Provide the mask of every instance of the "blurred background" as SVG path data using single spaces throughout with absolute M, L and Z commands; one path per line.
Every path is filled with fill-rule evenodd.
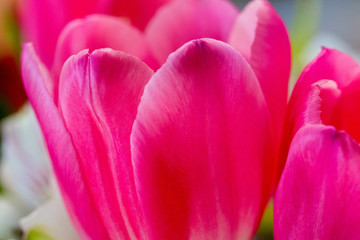
M 33 113 L 26 101 L 26 97 L 22 84 L 19 69 L 19 58 L 21 50 L 21 42 L 23 38 L 19 25 L 18 9 L 21 4 L 21 0 L 0 0 L 0 141 L 1 145 L 0 152 L 0 239 L 19 238 L 21 233 L 18 223 L 20 218 L 28 214 L 34 209 L 42 204 L 52 190 L 47 189 L 51 178 L 47 172 L 51 172 L 47 159 L 46 149 L 42 145 L 41 134 L 39 130 Z M 360 17 L 360 1 L 356 0 L 269 0 L 273 5 L 286 23 L 290 34 L 292 45 L 292 56 L 293 60 L 291 82 L 289 88 L 291 90 L 299 74 L 307 63 L 319 53 L 322 45 L 329 48 L 336 48 L 352 56 L 359 62 L 360 58 L 360 31 L 359 27 Z M 272 239 L 272 203 L 270 201 L 256 239 Z M 33 231 L 33 235 L 27 239 L 49 239 L 37 231 Z M 238 0 L 233 2 L 241 9 L 248 1 Z M 28 187 L 34 191 L 28 192 Z

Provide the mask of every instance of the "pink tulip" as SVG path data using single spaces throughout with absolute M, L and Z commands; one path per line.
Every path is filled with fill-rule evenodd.
M 19 9 L 22 30 L 26 41 L 30 41 L 34 43 L 35 48 L 39 54 L 41 59 L 49 68 L 52 64 L 57 40 L 62 29 L 67 23 L 74 19 L 84 17 L 89 14 L 98 13 L 107 14 L 121 17 L 125 19 L 140 30 L 144 29 L 150 19 L 159 7 L 172 0 L 75 0 L 53 0 L 49 1 L 37 0 L 22 0 Z
M 238 13 L 237 9 L 230 2 L 223 0 L 180 0 L 169 3 L 162 7 L 150 21 L 144 32 L 138 30 L 122 19 L 103 15 L 92 15 L 85 18 L 76 20 L 67 25 L 60 35 L 55 52 L 54 63 L 51 68 L 51 74 L 55 84 L 51 87 L 56 102 L 58 90 L 52 88 L 58 86 L 57 82 L 63 65 L 66 59 L 84 49 L 92 50 L 106 47 L 127 52 L 140 58 L 155 71 L 164 63 L 168 55 L 187 42 L 199 38 L 212 38 L 229 43 L 242 54 L 252 67 L 259 81 L 268 104 L 272 121 L 274 133 L 276 137 L 276 148 L 278 150 L 286 108 L 288 83 L 290 71 L 291 58 L 289 38 L 284 23 L 268 1 L 256 0 L 249 3 L 242 12 Z
M 150 22 L 144 34 L 119 18 L 101 15 L 94 15 L 70 23 L 61 34 L 58 42 L 54 64 L 50 69 L 40 60 L 31 44 L 25 44 L 22 56 L 22 72 L 25 89 L 36 112 L 46 140 L 53 165 L 66 205 L 78 230 L 84 239 L 249 239 L 255 233 L 268 200 L 273 190 L 277 152 L 281 131 L 280 122 L 285 113 L 288 77 L 290 69 L 290 49 L 288 36 L 283 22 L 267 1 L 258 0 L 251 3 L 237 16 L 231 3 L 221 0 L 173 2 L 163 7 Z M 203 37 L 210 37 L 229 42 L 234 48 L 221 41 L 206 39 L 192 41 L 177 49 L 187 41 Z
M 360 66 L 350 57 L 336 50 L 324 48 L 320 55 L 304 69 L 294 89 L 289 105 L 286 123 L 288 128 L 285 141 L 289 144 L 292 140 L 286 164 L 275 196 L 274 215 L 274 230 L 276 239 L 358 239 L 360 234 L 360 215 L 358 214 L 360 198 L 360 149 L 359 145 L 360 135 L 359 127 L 360 119 L 359 111 L 360 101 Z
M 57 45 L 54 58 L 54 63 L 51 68 L 51 74 L 55 82 L 54 86 L 50 86 L 56 101 L 58 89 L 52 89 L 58 85 L 57 82 L 64 62 L 72 55 L 84 49 L 93 50 L 106 47 L 126 52 L 138 57 L 142 60 L 154 70 L 157 70 L 165 61 L 168 55 L 187 42 L 191 40 L 206 37 L 226 41 L 230 34 L 237 15 L 237 8 L 229 2 L 224 0 L 203 0 L 199 1 L 189 0 L 180 0 L 178 1 L 173 1 L 162 8 L 158 12 L 150 22 L 148 27 L 143 32 L 134 27 L 126 20 L 106 15 L 90 15 L 83 19 L 78 19 L 69 23 L 60 34 Z M 159 38 L 154 38 L 157 36 L 162 36 Z M 182 28 L 177 27 L 181 24 Z

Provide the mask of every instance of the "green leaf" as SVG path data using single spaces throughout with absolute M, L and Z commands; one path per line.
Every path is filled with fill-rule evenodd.
M 55 240 L 52 237 L 47 234 L 44 230 L 39 227 L 38 227 L 30 230 L 27 235 L 27 240 Z

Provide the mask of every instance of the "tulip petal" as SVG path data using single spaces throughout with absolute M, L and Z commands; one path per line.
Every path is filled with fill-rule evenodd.
M 89 186 L 89 193 L 95 201 L 97 209 L 106 227 L 111 234 L 111 239 L 132 239 L 140 237 L 142 215 L 139 207 L 135 189 L 130 153 L 130 133 L 144 87 L 153 73 L 151 69 L 135 57 L 121 52 L 109 49 L 99 49 L 90 54 L 85 50 L 69 59 L 65 64 L 61 74 L 59 86 L 59 106 L 79 157 L 79 163 L 86 171 L 84 180 Z
M 292 93 L 288 106 L 285 122 L 285 130 L 283 135 L 280 160 L 278 172 L 278 180 L 285 164 L 291 140 L 298 130 L 302 125 L 302 123 L 296 125 L 297 119 L 303 109 L 299 106 L 303 104 L 314 84 L 321 80 L 330 80 L 334 81 L 332 90 L 328 90 L 326 103 L 327 102 L 321 110 L 321 121 L 325 124 L 338 125 L 336 118 L 340 118 L 341 114 L 334 110 L 339 100 L 342 89 L 349 85 L 354 79 L 357 79 L 360 74 L 360 66 L 349 56 L 335 49 L 331 49 L 323 48 L 322 52 L 310 63 L 305 67 L 296 84 Z
M 298 91 L 302 91 L 301 88 L 309 86 L 319 80 L 326 79 L 332 80 L 336 82 L 340 89 L 344 88 L 346 86 L 353 81 L 353 79 L 360 75 L 360 66 L 353 58 L 346 54 L 334 49 L 323 48 L 320 54 L 311 62 L 307 65 L 302 73 L 299 78 L 296 84 L 298 90 L 294 88 L 294 92 L 292 98 L 296 97 Z
M 287 131 L 289 143 L 296 133 L 300 128 L 309 124 L 326 124 L 328 120 L 326 119 L 332 118 L 335 113 L 335 109 L 336 103 L 341 95 L 341 91 L 339 90 L 337 85 L 335 81 L 329 80 L 321 80 L 314 83 L 307 89 L 303 88 L 304 92 L 302 92 L 296 100 L 296 102 L 293 102 L 291 115 L 289 115 L 289 123 Z M 326 120 L 324 123 L 324 119 Z
M 140 31 L 133 27 L 123 19 L 105 15 L 90 15 L 83 19 L 78 19 L 73 21 L 66 26 L 60 35 L 56 50 L 54 65 L 52 71 L 55 81 L 54 88 L 55 95 L 57 95 L 58 87 L 58 81 L 61 70 L 64 63 L 70 56 L 76 54 L 82 50 L 87 48 L 91 52 L 96 49 L 108 47 L 113 49 L 122 51 L 138 57 L 144 61 L 152 67 L 157 68 L 157 64 L 150 58 L 150 52 L 144 36 Z
M 291 125 L 295 122 L 293 116 L 296 116 L 300 110 L 297 104 L 302 104 L 304 97 L 311 91 L 312 85 L 321 80 L 330 80 L 334 81 L 338 89 L 341 90 L 349 84 L 360 75 L 360 66 L 349 56 L 334 49 L 329 49 L 323 48 L 322 52 L 310 63 L 306 67 L 299 78 L 294 88 L 289 104 L 286 119 L 287 133 L 291 132 L 292 137 L 300 127 L 295 128 Z M 331 121 L 329 116 L 325 116 L 325 122 Z
M 249 3 L 239 15 L 229 38 L 229 43 L 237 49 L 248 61 L 255 73 L 259 81 L 270 110 L 276 133 L 278 138 L 280 138 L 285 115 L 288 94 L 288 86 L 291 64 L 291 51 L 289 37 L 284 23 L 275 10 L 268 1 L 260 0 L 256 0 Z
M 109 0 L 79 0 L 75 1 L 69 0 L 54 0 L 50 1 L 34 0 L 24 0 L 19 4 L 20 22 L 22 31 L 26 41 L 30 41 L 34 43 L 34 48 L 39 54 L 40 58 L 49 69 L 52 65 L 57 39 L 62 29 L 67 23 L 73 19 L 83 17 L 91 13 L 97 13 L 108 12 L 109 4 Z
M 206 1 L 202 0 L 198 1 L 188 0 L 179 0 L 168 4 L 159 10 L 150 22 L 146 30 L 146 35 L 154 56 L 160 63 L 164 63 L 169 54 L 173 52 L 187 42 L 191 40 L 205 37 L 212 38 L 219 40 L 226 41 L 231 30 L 237 14 L 237 9 L 230 2 L 221 0 L 212 0 Z
M 335 109 L 332 111 L 330 116 L 326 119 L 328 124 L 334 125 L 337 129 L 346 130 L 348 134 L 352 136 L 356 140 L 360 143 L 360 111 L 359 113 L 360 105 L 359 97 L 360 95 L 360 75 L 359 78 L 353 80 L 353 81 L 341 90 L 341 95 L 336 103 Z
M 359 212 L 360 206 L 360 149 L 359 144 L 343 131 L 336 131 L 333 127 L 320 125 L 310 125 L 298 131 L 291 145 L 287 162 L 275 196 L 274 215 L 274 229 L 275 239 L 357 239 L 360 234 L 360 216 Z
M 97 239 L 109 238 L 108 232 L 99 217 L 98 213 L 95 209 L 94 201 L 88 193 L 88 186 L 83 178 L 84 169 L 82 169 L 78 162 L 78 156 L 73 146 L 72 141 L 55 105 L 45 85 L 49 80 L 50 77 L 48 71 L 38 58 L 31 44 L 25 44 L 23 51 L 21 61 L 24 86 L 30 101 L 35 111 L 44 135 L 52 162 L 53 167 L 68 210 L 71 214 L 72 219 L 80 232 L 80 224 L 84 232 L 81 233 L 83 237 L 90 236 Z
M 280 180 L 281 174 L 286 162 L 289 148 L 292 140 L 297 131 L 304 126 L 311 124 L 328 124 L 332 120 L 334 115 L 338 115 L 337 108 L 338 103 L 341 93 L 335 81 L 329 80 L 319 80 L 311 85 L 309 88 L 302 88 L 301 95 L 298 91 L 298 96 L 295 100 L 291 102 L 291 111 L 287 112 L 287 119 L 286 131 L 284 131 L 281 148 L 280 159 L 278 165 L 277 182 Z
M 166 63 L 159 69 L 146 86 L 134 125 L 131 137 L 132 156 L 137 189 L 151 239 L 248 239 L 255 233 L 272 189 L 273 165 L 272 139 L 268 109 L 256 77 L 247 63 L 235 49 L 222 42 L 210 39 L 194 40 L 185 45 L 170 56 Z
M 124 0 L 120 1 L 116 0 L 112 0 L 112 7 L 114 14 L 126 17 L 130 20 L 131 24 L 139 28 L 140 30 L 144 30 L 149 21 L 153 16 L 156 12 L 158 8 L 167 3 L 174 0 Z

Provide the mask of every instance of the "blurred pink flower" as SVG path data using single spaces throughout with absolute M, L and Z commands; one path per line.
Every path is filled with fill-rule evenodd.
M 83 0 L 54 0 L 50 1 L 34 0 L 22 0 L 19 5 L 19 12 L 21 23 L 21 27 L 25 40 L 33 42 L 34 46 L 40 57 L 47 67 L 50 67 L 53 61 L 54 54 L 56 43 L 60 33 L 65 25 L 73 19 L 85 17 L 87 15 L 97 13 L 107 14 L 124 18 L 134 26 L 142 30 L 144 29 L 150 19 L 158 8 L 171 0 L 168 0 Z
M 271 127 L 266 103 L 254 73 L 244 59 L 231 47 L 215 40 L 199 40 L 187 44 L 171 56 L 154 76 L 152 70 L 135 57 L 109 49 L 97 50 L 90 54 L 86 50 L 70 58 L 63 67 L 59 85 L 59 110 L 54 104 L 43 83 L 50 78 L 44 66 L 37 59 L 31 46 L 26 44 L 23 55 L 23 75 L 29 98 L 37 112 L 48 146 L 55 170 L 69 209 L 88 237 L 99 239 L 106 238 L 123 239 L 132 238 L 171 239 L 210 236 L 224 238 L 240 236 L 248 238 L 254 234 L 271 191 L 272 165 Z
M 285 135 L 284 146 L 291 145 L 285 166 L 275 197 L 274 214 L 274 230 L 276 239 L 357 239 L 360 234 L 360 215 L 358 214 L 360 206 L 360 149 L 359 145 L 360 137 L 360 116 L 359 112 L 360 102 L 360 67 L 351 57 L 336 50 L 324 48 L 319 56 L 306 67 L 296 84 L 290 100 L 286 123 L 287 131 Z
M 125 21 L 110 16 L 94 15 L 70 23 L 59 36 L 54 63 L 50 68 L 40 60 L 31 44 L 25 44 L 22 56 L 22 74 L 26 91 L 39 119 L 64 199 L 73 221 L 83 238 L 102 239 L 215 239 L 250 238 L 255 234 L 264 209 L 273 190 L 282 123 L 285 112 L 288 80 L 290 68 L 290 45 L 285 25 L 269 3 L 261 0 L 253 1 L 237 16 L 237 11 L 229 2 L 221 0 L 195 1 L 173 1 L 160 9 L 148 25 L 144 34 Z M 205 39 L 186 42 L 203 36 L 217 39 Z
M 71 22 L 64 28 L 59 37 L 55 51 L 54 62 L 50 69 L 54 84 L 49 87 L 54 94 L 55 101 L 57 100 L 58 84 L 57 82 L 64 62 L 72 55 L 76 54 L 83 49 L 89 49 L 91 52 L 96 49 L 108 47 L 113 49 L 122 51 L 138 57 L 154 70 L 157 70 L 165 61 L 168 55 L 187 42 L 196 39 L 205 37 L 212 38 L 223 41 L 227 41 L 234 28 L 233 27 L 238 12 L 235 6 L 231 2 L 223 0 L 203 0 L 199 1 L 189 0 L 178 0 L 164 5 L 155 15 L 150 21 L 145 30 L 141 31 L 124 19 L 106 15 L 91 15 L 84 18 L 75 20 Z M 257 4 L 259 8 L 264 8 L 273 11 L 265 2 L 262 4 Z
M 225 0 L 179 0 L 172 1 L 161 8 L 150 21 L 143 33 L 123 19 L 105 15 L 90 15 L 83 19 L 78 19 L 71 22 L 64 28 L 59 37 L 55 51 L 54 62 L 50 67 L 52 81 L 46 83 L 57 104 L 58 83 L 61 70 L 63 65 L 68 58 L 82 50 L 87 49 L 91 52 L 96 49 L 107 47 L 125 52 L 138 57 L 155 71 L 163 64 L 169 55 L 188 41 L 201 38 L 212 38 L 222 41 L 227 42 L 240 52 L 249 63 L 253 69 L 261 86 L 269 107 L 278 150 L 285 113 L 288 93 L 288 85 L 291 63 L 291 52 L 288 34 L 284 23 L 269 2 L 262 0 L 251 1 L 239 14 L 235 6 L 230 2 Z

